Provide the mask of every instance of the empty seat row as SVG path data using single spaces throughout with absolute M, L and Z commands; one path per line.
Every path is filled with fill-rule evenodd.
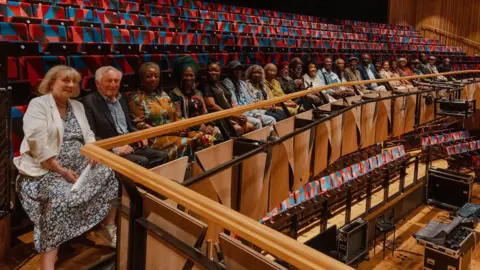
M 301 187 L 297 190 L 289 195 L 289 197 L 268 213 L 260 222 L 264 222 L 292 207 L 296 206 L 307 200 L 312 199 L 327 192 L 340 187 L 345 183 L 349 182 L 378 168 L 382 167 L 407 155 L 407 154 L 403 145 L 399 145 L 384 151 L 367 159 L 348 167 L 344 168 L 329 175 L 323 177 L 318 180 L 313 181 Z
M 446 133 L 427 136 L 422 138 L 422 147 L 426 147 L 438 144 L 460 140 L 467 138 L 469 135 L 468 131 L 459 131 L 457 132 Z
M 385 29 L 390 29 L 409 30 L 415 30 L 413 26 L 407 25 L 400 25 L 384 24 L 380 23 L 368 22 L 349 20 L 344 20 L 340 21 L 341 26 L 342 25 L 346 25 L 359 26 L 377 28 Z
M 444 149 L 448 156 L 463 154 L 471 151 L 475 151 L 479 149 L 480 147 L 480 140 L 476 140 L 478 141 L 472 141 L 444 147 Z
M 140 5 L 139 1 L 133 0 L 39 0 L 34 2 L 39 2 L 54 6 L 76 7 L 89 8 L 99 9 L 120 10 L 135 12 L 140 12 Z M 12 9 L 14 6 L 18 6 L 25 7 L 33 2 L 32 0 L 12 1 L 0 0 L 0 4 L 5 4 L 11 6 Z
M 28 25 L 20 23 L 6 23 L 0 22 L 0 41 L 9 41 L 14 48 L 26 48 L 24 43 L 29 44 L 28 51 L 31 55 L 38 51 L 56 54 L 76 53 L 80 51 L 88 53 L 103 52 L 131 53 L 168 51 L 173 52 L 229 51 L 255 51 L 259 50 L 269 52 L 328 50 L 353 53 L 362 50 L 371 51 L 380 50 L 384 51 L 393 49 L 426 51 L 457 52 L 456 47 L 449 47 L 430 45 L 404 45 L 369 42 L 359 42 L 337 41 L 318 39 L 297 39 L 291 38 L 231 35 L 212 34 L 204 33 L 200 34 L 194 33 L 120 29 L 110 28 L 99 28 L 72 26 L 66 27 L 58 25 L 40 25 L 32 24 Z M 39 42 L 37 46 L 32 42 Z M 16 52 L 20 53 L 21 49 Z
M 42 20 L 49 23 L 58 24 L 60 20 L 81 21 L 93 23 L 124 25 L 126 21 L 136 21 L 135 15 L 129 13 L 133 8 L 127 8 L 118 13 L 114 11 L 104 10 L 96 10 L 81 8 L 69 7 L 65 10 L 62 6 L 57 6 L 41 4 L 36 4 L 32 7 L 29 3 L 15 2 L 8 2 L 5 4 L 0 4 L 0 13 L 10 21 L 23 21 L 34 22 L 37 20 Z M 287 20 L 283 19 L 255 16 L 249 16 L 240 14 L 228 13 L 218 13 L 210 11 L 202 11 L 171 6 L 145 5 L 147 13 L 151 16 L 173 16 L 185 18 L 197 18 L 217 20 L 220 21 L 241 22 L 249 24 L 257 24 L 290 27 L 336 31 L 341 31 L 343 26 L 319 23 L 313 23 L 305 21 Z M 363 27 L 354 30 L 363 33 L 398 35 L 419 36 L 418 32 L 411 32 L 400 30 L 376 29 L 368 29 Z

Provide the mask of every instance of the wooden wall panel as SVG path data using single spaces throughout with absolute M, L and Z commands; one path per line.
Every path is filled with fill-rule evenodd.
M 261 219 L 268 211 L 268 200 L 269 176 L 266 172 L 267 168 L 266 165 L 267 153 L 260 153 L 245 160 L 242 164 L 242 171 L 240 207 L 240 212 L 245 215 L 256 220 Z M 243 136 L 246 138 L 254 140 L 265 141 L 270 134 L 270 127 L 264 127 L 264 128 L 257 130 Z
M 418 30 L 422 26 L 431 26 L 456 35 L 473 41 L 480 42 L 480 16 L 477 15 L 480 13 L 480 5 L 478 0 L 390 0 L 389 5 L 389 24 L 410 25 L 415 26 Z M 464 43 L 453 39 L 443 39 L 442 41 L 447 45 L 460 46 Z M 431 38 L 440 39 L 440 35 L 428 31 L 422 32 L 423 36 Z M 468 49 L 468 46 L 463 47 Z

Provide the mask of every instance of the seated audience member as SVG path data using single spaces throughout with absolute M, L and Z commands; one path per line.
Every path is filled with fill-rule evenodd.
M 98 91 L 88 95 L 83 99 L 86 115 L 92 130 L 98 139 L 105 139 L 136 131 L 137 129 L 132 126 L 127 98 L 119 92 L 122 76 L 122 72 L 111 66 L 106 66 L 98 69 L 95 74 L 96 87 Z M 146 139 L 135 144 L 116 147 L 113 150 L 114 153 L 140 165 L 147 168 L 151 168 L 162 164 L 168 161 L 168 156 L 166 152 L 160 151 L 152 148 L 148 146 L 148 140 Z
M 338 58 L 335 63 L 336 67 L 336 68 L 335 72 L 342 83 L 347 82 L 349 82 L 348 81 L 345 76 L 345 71 L 346 65 L 345 60 L 341 59 L 343 58 Z M 363 93 L 361 92 L 357 92 L 355 88 L 352 86 L 343 86 L 339 88 L 342 89 L 346 90 L 350 92 L 354 92 L 356 96 L 357 95 L 363 95 Z
M 415 59 L 410 62 L 411 64 L 411 69 L 413 73 L 413 75 L 419 75 L 417 76 L 424 75 L 422 71 L 421 70 L 421 64 L 420 60 L 416 59 Z M 424 78 L 422 79 L 418 79 L 414 80 L 414 83 L 418 85 L 418 83 L 422 82 L 429 83 L 433 81 L 429 78 Z
M 109 168 L 86 158 L 80 152 L 80 148 L 89 143 L 95 142 L 95 136 L 90 127 L 82 104 L 71 98 L 79 95 L 80 74 L 75 70 L 63 65 L 54 67 L 47 72 L 40 85 L 38 91 L 42 96 L 35 98 L 30 102 L 23 120 L 23 128 L 25 136 L 20 147 L 21 156 L 15 158 L 14 163 L 20 173 L 17 182 L 20 202 L 34 225 L 34 244 L 36 249 L 40 254 L 40 269 L 54 270 L 59 245 L 79 236 L 102 222 L 106 225 L 112 248 L 116 246 L 115 212 L 109 202 L 118 195 L 118 182 L 114 172 Z M 84 184 L 79 191 L 70 191 L 73 185 L 88 164 L 92 165 L 91 169 Z
M 390 70 L 389 61 L 384 61 L 381 69 L 379 73 L 383 79 L 384 78 L 388 79 L 390 78 L 394 78 L 394 76 Z M 390 88 L 393 90 L 403 90 L 408 89 L 402 85 L 400 81 L 401 80 L 395 80 L 391 81 L 388 81 L 389 87 Z
M 445 58 L 443 61 L 443 63 L 438 66 L 438 72 L 442 73 L 447 72 L 452 72 L 453 70 L 453 68 L 450 63 L 450 59 L 449 58 Z M 449 76 L 444 76 L 450 81 L 455 80 L 455 77 L 451 75 L 447 75 Z
M 203 94 L 206 105 L 209 112 L 215 112 L 232 108 L 236 106 L 232 99 L 232 95 L 220 81 L 220 77 L 221 69 L 219 63 L 215 62 L 209 62 L 207 65 L 207 79 L 199 85 L 198 88 Z M 230 122 L 238 136 L 256 130 L 253 124 L 248 122 L 248 118 L 244 115 L 239 115 L 237 116 L 232 116 Z
M 324 86 L 317 71 L 317 67 L 315 63 L 311 62 L 307 62 L 305 66 L 305 73 L 303 76 L 303 80 L 305 88 L 306 89 L 314 88 L 318 88 Z M 323 90 L 323 91 L 311 94 L 306 97 L 316 106 L 322 105 L 322 104 L 337 101 L 327 93 L 327 90 Z
M 380 74 L 383 68 L 383 62 L 380 58 L 376 58 L 373 63 L 376 74 L 377 74 L 381 77 L 379 78 L 386 78 Z M 392 91 L 394 90 L 391 85 L 390 83 L 386 82 L 381 82 L 383 83 L 378 83 L 379 85 L 383 85 L 386 89 L 388 91 Z M 389 70 L 389 72 L 391 76 L 391 72 Z
M 168 94 L 159 88 L 160 80 L 160 69 L 158 65 L 152 62 L 146 62 L 139 67 L 140 87 L 130 98 L 129 103 L 132 120 L 137 129 L 146 129 L 182 120 L 179 116 Z M 181 130 L 149 139 L 153 148 L 168 152 L 169 160 L 173 160 L 185 156 L 192 158 L 195 150 L 210 146 L 214 142 L 202 140 L 204 134 L 200 132 L 190 132 L 186 130 Z
M 265 79 L 264 71 L 262 67 L 258 65 L 251 65 L 246 71 L 246 76 L 247 92 L 250 96 L 253 102 L 257 102 L 270 99 L 270 96 L 264 83 Z M 268 124 L 262 121 L 263 125 L 270 125 L 278 121 L 280 121 L 286 118 L 286 116 L 283 110 L 278 110 L 275 105 L 271 105 L 264 109 L 264 114 L 263 119 L 265 116 L 269 116 L 276 120 L 272 123 L 270 119 Z
M 362 79 L 360 73 L 357 69 L 358 62 L 358 58 L 356 57 L 350 57 L 348 60 L 349 65 L 345 70 L 345 77 L 349 82 L 362 81 Z M 374 91 L 370 90 L 363 84 L 358 84 L 353 86 L 355 90 L 363 95 L 364 94 L 374 93 Z
M 420 71 L 425 75 L 430 74 L 434 74 L 439 73 L 435 65 L 436 60 L 435 56 L 427 56 L 424 54 L 422 54 L 421 62 L 422 62 L 419 66 Z M 439 76 L 435 77 L 431 77 L 430 80 L 437 81 L 448 81 L 446 80 L 448 79 L 443 76 Z
M 253 101 L 247 91 L 247 85 L 243 78 L 243 66 L 237 61 L 231 61 L 227 68 L 227 77 L 223 80 L 222 84 L 230 93 L 232 98 L 232 102 L 237 106 L 241 106 L 246 105 L 253 103 Z M 249 123 L 253 124 L 256 129 L 260 129 L 264 125 L 270 125 L 273 121 L 272 117 L 265 115 L 265 110 L 257 109 L 249 111 L 242 114 L 247 117 Z
M 361 76 L 362 81 L 363 80 L 372 80 L 379 79 L 381 78 L 379 74 L 375 71 L 375 67 L 371 63 L 370 56 L 367 54 L 362 54 L 361 59 L 362 57 L 362 62 L 356 66 L 359 71 Z M 370 84 L 365 84 L 366 88 L 371 90 L 378 91 L 386 91 L 386 90 L 385 86 L 381 85 L 376 84 L 378 83 L 368 83 Z
M 401 78 L 402 77 L 412 76 L 414 75 L 410 68 L 407 65 L 407 59 L 402 57 L 397 60 L 398 65 L 398 69 L 397 70 Z
M 393 77 L 395 78 L 399 78 L 401 77 L 398 69 L 398 65 L 396 61 L 395 60 L 391 60 L 390 63 L 390 72 L 391 72 Z M 399 80 L 401 86 L 407 89 L 413 88 L 413 86 L 411 82 L 407 80 Z
M 190 56 L 184 56 L 175 60 L 173 69 L 174 77 L 177 82 L 177 87 L 169 93 L 172 101 L 175 106 L 177 113 L 181 119 L 186 119 L 202 115 L 208 113 L 203 96 L 200 91 L 196 89 L 195 80 L 198 69 L 198 63 Z M 213 122 L 209 122 L 188 129 L 191 131 L 199 131 L 204 134 L 202 140 L 206 141 L 223 140 L 220 130 L 215 125 Z
M 300 58 L 296 57 L 291 60 L 289 67 L 289 75 L 293 80 L 295 84 L 295 92 L 300 91 L 306 89 L 303 75 L 304 68 L 303 67 L 303 62 Z M 309 94 L 305 96 L 302 100 L 303 101 L 301 106 L 305 108 L 309 108 L 311 104 L 318 106 L 324 103 L 327 100 L 318 94 L 320 93 L 313 94 Z
M 322 85 L 329 85 L 338 83 L 342 82 L 337 74 L 333 70 L 333 62 L 332 57 L 328 56 L 324 58 L 324 67 L 316 72 L 319 77 Z M 328 94 L 334 98 L 337 99 L 348 96 L 354 96 L 355 94 L 352 88 L 347 88 L 343 86 L 333 88 L 325 90 Z
M 297 91 L 296 84 L 296 82 L 290 77 L 289 72 L 289 62 L 285 61 L 282 61 L 278 66 L 278 74 L 277 78 L 276 78 L 285 94 L 289 94 L 293 93 Z M 303 86 L 303 81 L 302 84 Z
M 441 73 L 448 72 L 452 72 L 453 70 L 453 69 L 450 63 L 452 63 L 451 62 L 449 58 L 445 58 L 443 61 L 443 63 L 438 66 L 438 71 Z
M 427 65 L 428 69 L 430 72 L 430 74 L 438 74 L 439 72 L 436 66 L 435 67 L 436 57 L 434 56 L 429 56 L 429 60 Z M 433 77 L 438 81 L 448 81 L 448 80 L 445 76 L 439 75 L 441 76 Z
M 431 74 L 431 72 L 428 67 L 428 65 L 429 57 L 425 54 L 421 54 L 421 55 L 418 67 L 422 73 L 423 74 Z
M 277 68 L 274 64 L 270 63 L 265 65 L 264 69 L 265 75 L 265 84 L 267 92 L 271 97 L 279 97 L 286 96 L 282 89 L 279 82 L 275 79 L 277 74 Z M 283 102 L 290 114 L 291 115 L 295 115 L 298 113 L 299 105 L 295 103 L 295 102 L 291 100 L 286 100 L 288 101 Z M 282 110 L 282 107 L 277 106 L 277 109 Z
M 305 87 L 302 76 L 303 68 L 303 62 L 300 58 L 296 57 L 295 57 L 290 61 L 289 68 L 289 76 L 294 82 L 295 88 L 295 92 L 306 89 L 305 88 Z
M 416 75 L 424 75 L 422 71 L 421 70 L 421 64 L 420 60 L 416 59 L 415 59 L 411 61 L 411 69 L 415 76 Z

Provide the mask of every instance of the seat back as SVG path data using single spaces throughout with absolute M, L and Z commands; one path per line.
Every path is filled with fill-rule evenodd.
M 37 41 L 41 44 L 52 42 L 67 42 L 67 34 L 66 30 L 64 26 L 54 25 L 49 25 L 41 24 L 43 25 L 34 24 L 29 25 L 30 35 L 31 39 Z
M 77 43 L 99 43 L 103 42 L 102 35 L 99 28 L 89 27 L 70 26 L 69 28 L 68 26 L 68 33 L 69 41 Z
M 26 24 L 20 23 L 16 23 L 0 22 L 0 41 L 28 41 L 30 40 Z
M 23 127 L 23 118 L 26 111 L 28 107 L 28 105 L 25 105 L 21 106 L 11 107 L 11 119 L 12 123 L 11 130 L 11 156 L 12 154 L 14 158 L 20 156 L 20 146 L 24 136 Z
M 219 235 L 220 246 L 223 253 L 224 258 L 227 269 L 244 270 L 252 269 L 273 270 L 285 270 L 288 269 L 268 259 L 264 256 L 258 252 L 247 246 L 243 244 L 238 240 L 232 238 L 223 233 Z
M 46 22 L 50 19 L 65 20 L 67 17 L 64 7 L 41 4 L 35 4 L 33 9 L 33 13 L 34 17 L 41 19 L 45 22 Z
M 32 91 L 36 91 L 37 87 L 41 80 L 49 70 L 53 67 L 57 65 L 66 65 L 66 59 L 62 56 L 26 56 L 19 58 L 20 68 L 20 78 L 26 80 L 30 82 Z
M 0 4 L 0 14 L 2 15 L 9 20 L 13 17 L 32 17 L 33 15 L 32 8 L 30 4 L 29 3 L 17 2 L 13 2 L 9 1 L 6 3 Z

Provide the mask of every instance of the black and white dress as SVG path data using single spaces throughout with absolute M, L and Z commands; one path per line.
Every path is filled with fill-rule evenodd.
M 67 182 L 62 176 L 51 171 L 40 177 L 21 176 L 18 183 L 20 202 L 34 224 L 34 243 L 38 252 L 45 252 L 55 249 L 61 244 L 84 233 L 102 221 L 107 215 L 111 208 L 109 201 L 117 196 L 118 182 L 113 171 L 104 165 L 97 164 L 90 171 L 85 185 L 77 191 L 70 192 L 72 184 Z M 63 167 L 75 171 L 79 176 L 88 163 L 88 159 L 80 154 L 80 148 L 85 144 L 81 129 L 69 105 L 63 124 L 64 128 L 63 144 L 56 161 Z

